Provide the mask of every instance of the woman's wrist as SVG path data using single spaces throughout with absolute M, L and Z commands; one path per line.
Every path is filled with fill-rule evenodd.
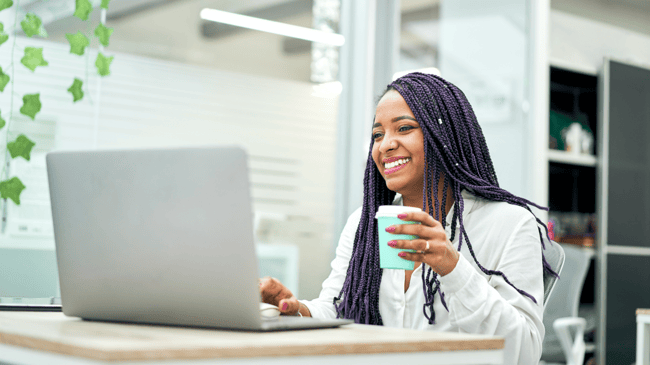
M 301 302 L 299 302 L 299 307 L 298 311 L 296 315 L 298 315 L 302 317 L 311 317 L 311 314 L 307 306 Z
M 432 267 L 436 273 L 442 277 L 448 274 L 454 270 L 460 258 L 460 253 L 454 248 L 452 244 L 448 241 L 446 250 L 443 257 L 439 259 L 438 265 Z

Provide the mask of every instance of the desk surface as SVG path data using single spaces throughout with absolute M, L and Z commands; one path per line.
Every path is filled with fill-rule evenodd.
M 299 356 L 444 351 L 463 351 L 504 349 L 504 339 L 486 336 L 386 328 L 377 326 L 349 325 L 334 329 L 292 331 L 268 333 L 258 333 L 161 326 L 110 323 L 87 321 L 66 316 L 61 313 L 0 312 L 0 343 L 54 353 L 108 361 L 175 359 L 242 358 L 269 356 Z

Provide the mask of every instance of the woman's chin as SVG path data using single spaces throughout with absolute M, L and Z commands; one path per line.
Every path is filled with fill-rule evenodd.
M 397 178 L 393 178 L 389 177 L 388 179 L 385 178 L 386 185 L 388 189 L 394 192 L 398 193 L 402 195 L 407 195 L 417 193 L 422 193 L 422 186 L 421 182 L 405 181 L 405 179 Z
M 388 189 L 394 192 L 399 193 L 404 189 L 404 184 L 398 181 L 395 181 L 398 179 L 389 179 L 387 180 L 386 181 L 386 185 Z

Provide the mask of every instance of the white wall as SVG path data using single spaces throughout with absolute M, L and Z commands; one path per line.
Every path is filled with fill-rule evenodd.
M 550 2 L 552 10 L 570 14 L 587 19 L 625 29 L 635 32 L 650 35 L 650 1 L 642 0 L 552 0 Z
M 610 24 L 552 9 L 550 16 L 550 34 L 549 38 L 551 63 L 558 66 L 563 66 L 594 73 L 600 69 L 603 63 L 603 57 L 612 57 L 616 59 L 650 67 L 650 35 L 634 31 Z M 647 22 L 650 26 L 650 17 Z

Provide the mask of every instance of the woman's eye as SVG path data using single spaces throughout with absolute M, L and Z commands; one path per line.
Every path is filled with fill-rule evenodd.
M 376 140 L 377 139 L 383 136 L 383 134 L 379 132 L 375 132 L 377 133 L 373 133 L 372 138 Z
M 407 131 L 413 129 L 414 129 L 414 127 L 406 125 L 404 126 L 402 126 L 397 130 L 401 132 Z

